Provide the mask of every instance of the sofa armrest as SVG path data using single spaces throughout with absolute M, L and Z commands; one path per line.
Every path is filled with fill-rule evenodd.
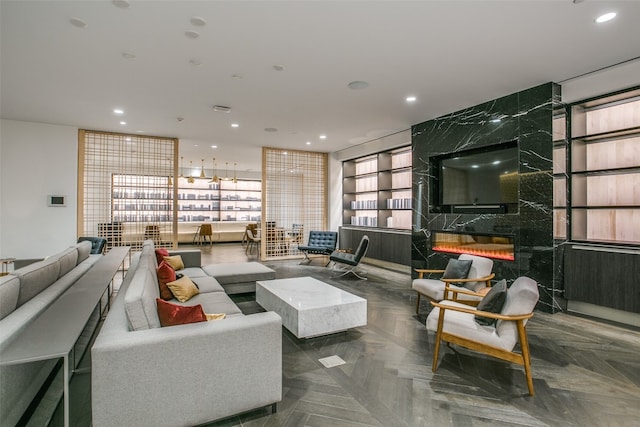
M 180 255 L 184 264 L 185 268 L 194 267 L 201 267 L 201 250 L 188 250 L 170 250 L 169 253 L 171 255 Z
M 276 313 L 267 312 L 216 321 L 131 332 L 118 328 L 99 335 L 92 349 L 92 417 L 94 426 L 133 425 L 196 425 L 275 403 L 282 399 L 282 339 L 281 318 Z

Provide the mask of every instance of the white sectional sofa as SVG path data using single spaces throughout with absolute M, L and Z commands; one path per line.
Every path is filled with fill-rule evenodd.
M 28 324 L 41 314 L 84 275 L 102 255 L 90 255 L 92 244 L 86 240 L 45 259 L 16 270 L 9 275 L 0 278 L 0 350 L 6 348 L 26 328 Z M 0 366 L 0 426 L 16 425 L 54 368 L 57 360 L 49 360 L 15 365 Z M 80 348 L 78 355 L 85 350 Z
M 282 399 L 282 342 L 281 319 L 276 313 L 268 312 L 244 315 L 227 295 L 218 280 L 206 273 L 207 266 L 200 268 L 200 251 L 176 251 L 171 254 L 181 254 L 186 267 L 178 272 L 192 279 L 201 292 L 182 304 L 172 299 L 174 304 L 190 306 L 201 304 L 205 313 L 226 313 L 226 318 L 221 320 L 161 327 L 156 302 L 160 294 L 156 273 L 157 263 L 153 242 L 148 240 L 143 245 L 141 253 L 135 255 L 116 298 L 92 348 L 92 425 L 96 427 L 109 426 L 193 426 L 269 405 L 274 405 Z M 242 265 L 255 263 L 235 263 L 235 273 L 242 275 Z

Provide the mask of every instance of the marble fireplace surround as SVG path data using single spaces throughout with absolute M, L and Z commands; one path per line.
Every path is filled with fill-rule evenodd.
M 516 243 L 512 260 L 495 259 L 494 264 L 495 277 L 510 282 L 523 275 L 538 281 L 540 298 L 537 308 L 547 312 L 563 311 L 566 306 L 562 276 L 562 259 L 563 241 L 553 240 L 553 117 L 562 108 L 560 86 L 554 82 L 538 86 L 412 126 L 413 171 L 413 197 L 412 270 L 419 268 L 442 269 L 454 254 L 437 251 L 431 247 L 431 234 L 437 231 L 485 234 L 507 234 L 513 236 Z M 517 140 L 519 161 L 519 201 L 516 213 L 467 212 L 447 213 L 432 212 L 430 195 L 431 157 L 492 145 Z

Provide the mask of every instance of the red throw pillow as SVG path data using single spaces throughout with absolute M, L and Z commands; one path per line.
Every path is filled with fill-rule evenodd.
M 157 260 L 158 266 L 164 260 L 164 256 L 168 256 L 170 255 L 167 249 L 163 248 L 157 248 L 159 249 L 155 249 L 155 252 Z
M 193 306 L 182 306 L 170 303 L 158 298 L 156 300 L 159 319 L 162 327 L 201 322 L 207 321 L 207 318 L 200 304 Z
M 157 270 L 157 274 L 160 296 L 163 300 L 167 301 L 173 299 L 173 294 L 167 285 L 167 283 L 177 280 L 176 273 L 170 265 L 163 260 L 160 264 Z

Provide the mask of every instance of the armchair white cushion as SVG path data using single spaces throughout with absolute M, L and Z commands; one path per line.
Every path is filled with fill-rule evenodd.
M 505 304 L 499 314 L 478 311 L 475 307 L 448 300 L 439 303 L 433 302 L 434 308 L 427 317 L 426 326 L 428 330 L 436 332 L 436 341 L 432 370 L 436 371 L 440 341 L 449 342 L 455 344 L 524 366 L 530 395 L 534 394 L 531 374 L 528 342 L 525 327 L 528 318 L 533 317 L 533 311 L 539 298 L 538 286 L 534 280 L 524 276 L 518 278 L 507 291 Z M 482 326 L 475 321 L 476 314 L 498 319 L 495 326 Z M 519 341 L 522 353 L 513 352 L 514 347 Z
M 493 266 L 493 261 L 488 258 L 467 254 L 462 254 L 457 258 L 460 260 L 471 260 L 472 262 L 468 276 L 464 280 L 446 279 L 436 278 L 438 279 L 424 278 L 424 273 L 442 273 L 444 270 L 417 270 L 420 276 L 412 281 L 412 288 L 418 292 L 416 308 L 416 313 L 418 313 L 420 298 L 422 294 L 433 301 L 442 301 L 445 297 L 445 287 L 448 282 L 452 289 L 464 289 L 476 291 L 482 288 L 490 286 L 490 280 L 495 276 L 491 273 Z M 457 300 L 471 301 L 478 302 L 482 297 L 460 293 Z M 460 282 L 464 283 L 464 287 L 453 284 L 453 282 Z

